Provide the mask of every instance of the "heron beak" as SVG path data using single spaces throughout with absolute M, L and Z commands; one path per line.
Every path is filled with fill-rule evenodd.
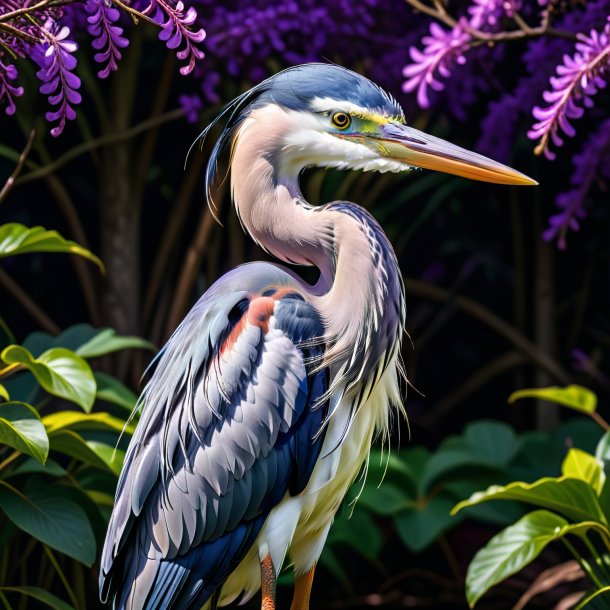
M 441 139 L 402 124 L 394 123 L 388 123 L 381 126 L 381 133 L 372 140 L 382 155 L 402 162 L 408 165 L 453 174 L 471 179 L 499 184 L 522 185 L 538 185 L 536 181 L 521 173 L 509 167 L 478 154 L 459 147 Z

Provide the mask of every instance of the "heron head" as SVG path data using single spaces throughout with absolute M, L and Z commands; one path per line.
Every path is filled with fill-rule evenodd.
M 367 78 L 339 66 L 327 64 L 307 64 L 287 69 L 268 79 L 236 99 L 224 110 L 225 130 L 213 154 L 212 173 L 220 150 L 233 139 L 247 118 L 265 117 L 267 123 L 274 121 L 282 125 L 265 125 L 274 137 L 273 162 L 280 172 L 296 174 L 305 167 L 312 166 L 371 171 L 406 171 L 415 168 L 431 169 L 477 180 L 503 184 L 532 185 L 537 183 L 520 172 L 487 158 L 415 129 L 407 125 L 401 107 L 392 96 Z

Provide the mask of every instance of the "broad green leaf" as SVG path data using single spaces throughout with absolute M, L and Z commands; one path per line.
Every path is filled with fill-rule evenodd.
M 38 414 L 34 408 L 24 403 L 16 402 L 0 403 L 0 444 L 5 444 L 36 459 L 41 463 L 45 463 L 49 449 L 49 442 L 47 434 Z
M 601 462 L 592 455 L 578 449 L 572 448 L 569 451 L 562 465 L 562 475 L 582 480 L 590 485 L 599 496 L 605 480 L 605 476 Z
M 0 587 L 0 591 L 5 592 L 12 592 L 27 596 L 40 601 L 54 610 L 74 610 L 73 606 L 68 604 L 56 596 L 41 588 L 28 586 L 6 586 L 4 587 Z
M 595 412 L 597 405 L 597 396 L 590 390 L 578 385 L 570 385 L 566 387 L 554 386 L 536 389 L 527 389 L 516 391 L 509 396 L 508 402 L 512 403 L 520 399 L 529 397 L 548 401 L 588 414 Z
M 95 372 L 94 375 L 97 386 L 97 398 L 122 407 L 131 412 L 135 407 L 137 400 L 137 395 L 118 380 L 110 375 Z
M 415 552 L 420 552 L 429 546 L 444 532 L 458 523 L 459 519 L 451 516 L 451 512 L 455 499 L 449 495 L 441 492 L 431 497 L 420 499 L 417 505 L 413 508 L 399 512 L 394 518 L 394 522 L 399 535 L 406 547 Z
M 71 411 L 67 410 L 50 414 L 43 417 L 42 421 L 49 435 L 63 429 L 82 430 L 86 429 L 91 430 L 111 430 L 121 433 L 124 431 L 129 434 L 132 434 L 135 428 L 134 424 L 127 426 L 123 420 L 104 412 L 87 414 L 76 411 Z
M 27 227 L 18 223 L 0 224 L 0 258 L 20 254 L 38 252 L 60 252 L 76 254 L 92 261 L 103 271 L 104 267 L 100 259 L 88 250 L 74 242 L 63 238 L 57 231 L 49 230 L 39 226 L 33 227 Z
M 514 482 L 505 486 L 493 485 L 485 491 L 475 493 L 468 499 L 457 504 L 452 511 L 453 515 L 467 507 L 491 500 L 516 500 L 558 512 L 564 516 L 575 521 L 595 521 L 606 524 L 606 520 L 598 499 L 592 487 L 583 481 L 566 477 L 558 478 L 543 478 L 531 484 L 520 482 Z
M 81 436 L 72 430 L 64 429 L 55 432 L 49 435 L 50 445 L 50 450 L 60 452 L 84 463 L 110 472 L 116 475 L 120 472 L 121 465 L 124 457 L 124 452 L 118 449 L 113 460 L 114 447 L 91 441 L 87 441 Z
M 9 401 L 10 397 L 8 392 L 4 385 L 0 384 L 0 400 Z
M 610 586 L 605 586 L 583 597 L 574 608 L 573 610 L 607 610 L 610 606 Z
M 53 486 L 31 490 L 27 496 L 5 482 L 0 482 L 0 508 L 12 522 L 24 531 L 45 544 L 89 566 L 94 563 L 96 550 L 94 534 L 82 507 L 54 492 Z
M 11 345 L 3 350 L 0 357 L 6 364 L 20 364 L 31 372 L 42 387 L 49 393 L 74 402 L 80 406 L 88 413 L 91 409 L 95 398 L 96 386 L 94 377 L 90 367 L 85 360 L 71 351 L 63 348 L 53 348 L 46 351 L 36 359 L 26 348 L 16 345 Z
M 469 566 L 466 578 L 466 597 L 471 608 L 492 587 L 519 571 L 533 561 L 546 547 L 550 543 L 568 534 L 584 536 L 587 530 L 592 529 L 600 530 L 603 535 L 607 536 L 607 529 L 595 522 L 586 522 L 571 524 L 560 516 L 545 510 L 538 510 L 526 515 L 516 523 L 508 527 L 492 538 L 475 556 Z
M 138 337 L 132 336 L 118 336 L 114 330 L 110 328 L 106 328 L 99 331 L 97 335 L 92 338 L 86 343 L 80 346 L 75 352 L 83 358 L 93 358 L 97 357 L 121 350 L 131 348 L 147 349 L 152 351 L 156 351 L 156 347 L 151 343 Z
M 28 474 L 40 474 L 58 477 L 67 475 L 67 471 L 55 461 L 51 459 L 47 459 L 44 465 L 32 458 L 28 458 L 22 463 L 9 473 L 2 476 L 5 479 L 16 476 Z

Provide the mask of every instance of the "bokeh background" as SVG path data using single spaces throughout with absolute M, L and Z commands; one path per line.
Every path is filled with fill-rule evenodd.
M 91 328 L 109 327 L 161 347 L 191 305 L 218 276 L 244 261 L 269 259 L 241 231 L 224 184 L 217 193 L 217 223 L 205 203 L 202 175 L 215 132 L 187 155 L 191 143 L 226 103 L 257 82 L 287 66 L 308 61 L 336 62 L 372 78 L 398 98 L 411 125 L 511 165 L 539 181 L 539 188 L 494 186 L 424 171 L 398 175 L 310 169 L 303 176 L 303 191 L 313 204 L 345 198 L 363 205 L 379 220 L 395 248 L 406 283 L 408 336 L 402 346 L 410 385 L 404 396 L 410 423 L 396 421 L 391 462 L 376 447 L 359 501 L 342 508 L 319 568 L 312 601 L 314 608 L 465 608 L 464 581 L 469 561 L 490 537 L 525 511 L 508 503 L 448 515 L 454 504 L 490 484 L 558 475 L 569 447 L 592 451 L 604 430 L 591 418 L 537 399 L 507 404 L 510 393 L 524 388 L 580 384 L 595 392 L 603 416 L 610 393 L 609 253 L 610 99 L 602 88 L 608 43 L 582 38 L 608 29 L 609 2 L 600 0 L 431 2 L 395 0 L 191 1 L 206 38 L 194 45 L 205 53 L 188 76 L 179 73 L 182 62 L 157 36 L 165 31 L 141 19 L 137 25 L 123 12 L 117 21 L 130 45 L 120 47 L 118 69 L 102 79 L 96 73 L 106 65 L 93 59 L 91 22 L 95 1 L 51 9 L 76 42 L 82 101 L 59 137 L 50 136 L 46 96 L 38 92 L 37 66 L 28 52 L 13 60 L 5 52 L 0 61 L 17 65 L 24 94 L 14 97 L 16 114 L 0 114 L 0 185 L 11 173 L 30 136 L 32 146 L 11 190 L 0 201 L 0 221 L 54 229 L 100 256 L 107 272 L 76 256 L 40 253 L 3 259 L 0 265 L 0 299 L 5 343 L 25 344 L 35 356 L 53 344 L 74 348 L 95 334 Z M 51 458 L 65 474 L 37 469 L 1 470 L 12 449 L 0 447 L 0 471 L 20 489 L 74 486 L 72 501 L 83 505 L 95 537 L 91 567 L 39 542 L 0 511 L 0 586 L 38 586 L 77 608 L 97 608 L 97 561 L 116 482 L 116 466 L 97 464 L 89 454 L 76 455 L 51 439 Z M 99 395 L 93 409 L 125 421 L 152 350 L 134 349 L 92 357 L 92 368 L 121 382 L 122 403 Z M 481 608 L 511 608 L 543 570 L 571 559 L 562 545 L 550 548 L 523 572 L 495 588 L 479 602 Z M 566 93 L 567 84 L 550 82 L 567 53 L 598 86 L 578 85 L 566 94 L 585 114 L 554 108 L 555 123 L 532 129 L 553 101 L 544 91 Z M 43 401 L 41 414 L 75 407 L 57 398 L 44 398 L 29 372 L 6 380 L 12 400 Z M 578 578 L 538 593 L 530 607 L 549 608 L 586 587 Z M 76 431 L 88 447 L 114 446 L 117 430 L 93 430 L 82 424 Z M 6 590 L 0 599 L 14 609 L 42 607 L 49 602 Z M 289 604 L 290 589 L 280 587 L 280 604 Z M 544 143 L 551 130 L 565 142 Z M 144 11 L 146 2 L 130 4 Z

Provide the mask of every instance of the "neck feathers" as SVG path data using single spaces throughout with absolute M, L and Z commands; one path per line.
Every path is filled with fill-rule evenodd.
M 231 173 L 231 184 L 236 209 L 244 228 L 259 245 L 288 264 L 314 265 L 321 271 L 320 280 L 315 287 L 302 283 L 311 300 L 319 308 L 325 323 L 325 339 L 328 345 L 327 360 L 334 372 L 333 378 L 348 390 L 380 375 L 395 354 L 404 323 L 404 303 L 402 282 L 393 250 L 381 228 L 368 212 L 354 204 L 340 202 L 318 207 L 311 206 L 303 200 L 298 183 L 298 175 L 302 167 L 278 158 L 284 151 L 284 136 L 290 129 L 285 114 L 276 106 L 266 106 L 252 112 L 239 128 L 234 140 Z

